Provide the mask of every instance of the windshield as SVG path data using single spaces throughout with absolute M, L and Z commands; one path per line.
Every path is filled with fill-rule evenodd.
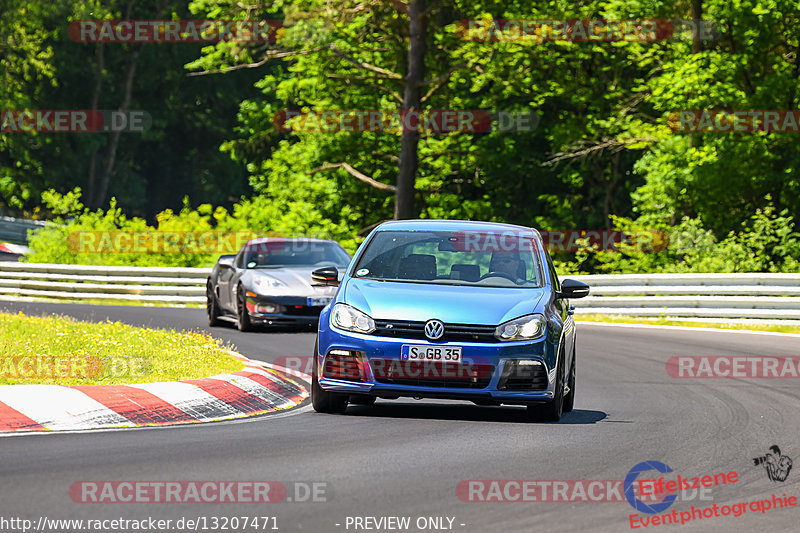
M 346 268 L 351 258 L 343 248 L 336 243 L 330 242 L 294 240 L 277 240 L 265 242 L 248 244 L 242 252 L 244 266 L 249 269 L 292 267 L 321 267 L 332 266 L 340 268 Z
M 354 270 L 354 277 L 378 280 L 492 287 L 541 287 L 543 278 L 538 257 L 534 252 L 536 248 L 531 236 L 508 235 L 499 240 L 486 233 L 470 234 L 462 232 L 404 231 L 382 231 L 375 234 Z

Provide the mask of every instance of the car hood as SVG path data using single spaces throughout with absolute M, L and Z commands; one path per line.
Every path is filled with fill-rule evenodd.
M 542 288 L 515 289 L 511 288 L 477 287 L 381 281 L 362 279 L 351 279 L 347 282 L 343 301 L 369 314 L 375 319 L 424 321 L 435 318 L 447 323 L 486 325 L 498 325 L 508 320 L 533 313 L 546 290 Z
M 313 284 L 312 286 L 311 273 L 316 267 L 294 267 L 290 268 L 260 269 L 248 269 L 245 275 L 245 284 L 251 288 L 255 288 L 256 280 L 263 280 L 261 292 L 277 295 L 298 295 L 319 293 L 323 294 L 334 293 L 336 288 Z

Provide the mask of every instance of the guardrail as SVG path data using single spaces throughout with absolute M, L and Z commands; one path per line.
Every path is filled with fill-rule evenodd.
M 12 218 L 13 217 L 0 216 L 0 242 L 9 242 L 14 244 L 25 245 L 28 241 L 28 231 L 39 229 L 49 224 L 47 222 Z
M 614 314 L 649 317 L 666 316 L 708 318 L 800 319 L 800 274 L 742 273 L 725 274 L 648 274 L 568 276 L 589 284 L 592 288 L 589 297 L 575 301 L 576 314 Z
M 744 274 L 657 274 L 562 276 L 586 282 L 592 287 L 590 296 L 574 302 L 577 314 L 616 314 L 647 317 L 662 316 L 711 318 L 745 318 L 800 319 L 800 274 L 773 274 L 748 273 Z M 211 269 L 196 268 L 116 267 L 25 263 L 0 263 L 0 296 L 43 298 L 70 300 L 124 300 L 143 303 L 201 304 L 205 302 L 205 281 Z
M 205 303 L 205 283 L 211 269 L 201 268 L 181 268 L 97 266 L 26 263 L 0 263 L 0 296 L 44 298 L 71 300 L 122 300 L 144 303 L 169 303 L 181 305 Z

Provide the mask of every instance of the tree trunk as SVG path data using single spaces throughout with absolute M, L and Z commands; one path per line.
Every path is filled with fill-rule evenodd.
M 424 79 L 425 73 L 425 65 L 427 28 L 424 14 L 426 7 L 426 0 L 410 0 L 409 5 L 409 28 L 408 67 L 401 116 L 405 116 L 405 112 L 421 112 L 421 83 Z M 395 219 L 407 219 L 416 217 L 415 206 L 415 183 L 418 166 L 418 148 L 420 136 L 419 128 L 412 129 L 403 127 L 401 137 L 401 145 L 395 202 Z
M 702 32 L 701 30 L 703 10 L 702 4 L 702 0 L 691 0 L 691 15 L 694 25 L 694 30 L 692 38 L 692 54 L 699 54 L 703 49 L 703 43 L 701 37 Z M 689 146 L 694 148 L 694 137 L 691 133 L 689 136 Z
M 104 64 L 104 44 L 101 42 L 96 44 L 96 72 L 90 106 L 91 111 L 97 111 L 102 87 Z M 98 148 L 96 147 L 92 150 L 90 158 L 87 193 L 84 197 L 90 208 L 99 207 L 94 204 L 96 181 L 97 159 Z
M 120 131 L 112 131 L 108 150 L 101 176 L 100 187 L 96 198 L 93 203 L 97 206 L 103 205 L 105 201 L 114 167 L 116 155 L 121 133 Z M 126 74 L 123 98 L 118 110 L 123 113 L 127 113 L 130 109 L 131 93 L 138 61 L 142 48 L 140 47 L 132 53 Z
M 691 15 L 694 25 L 694 29 L 692 39 L 692 53 L 696 54 L 702 51 L 703 47 L 702 36 L 704 30 L 701 30 L 703 10 L 702 5 L 702 0 L 691 0 Z

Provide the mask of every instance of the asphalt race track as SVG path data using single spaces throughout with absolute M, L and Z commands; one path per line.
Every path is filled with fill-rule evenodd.
M 738 482 L 715 488 L 706 500 L 677 501 L 667 512 L 771 499 L 772 494 L 800 497 L 800 466 L 783 482 L 769 480 L 763 467 L 752 463 L 775 443 L 794 461 L 800 456 L 800 390 L 796 379 L 674 379 L 665 371 L 666 360 L 675 355 L 800 355 L 800 337 L 601 326 L 579 324 L 576 408 L 557 424 L 527 424 L 520 408 L 426 401 L 382 400 L 372 407 L 350 406 L 347 415 L 319 415 L 305 408 L 294 414 L 196 426 L 83 433 L 24 435 L 0 438 L 0 517 L 63 519 L 171 519 L 207 517 L 207 530 L 212 531 L 212 518 L 270 516 L 282 532 L 393 531 L 353 517 L 410 517 L 410 528 L 395 531 L 527 532 L 540 531 L 630 531 L 629 516 L 636 512 L 627 502 L 470 502 L 461 500 L 455 490 L 463 480 L 621 480 L 641 461 L 661 461 L 685 478 L 736 471 Z M 294 483 L 325 483 L 326 502 L 286 502 L 270 504 L 211 504 L 75 503 L 68 488 L 79 481 L 136 481 L 278 481 L 291 488 Z M 88 320 L 114 320 L 143 326 L 206 330 L 204 310 L 2 302 L 0 309 L 36 314 L 60 313 Z M 213 328 L 213 335 L 230 342 L 246 357 L 271 362 L 281 356 L 308 356 L 313 349 L 314 335 L 308 332 L 240 333 L 231 327 Z M 749 510 L 740 516 L 705 518 L 678 525 L 653 525 L 642 529 L 664 531 L 796 531 L 800 518 L 797 506 L 764 512 Z M 446 517 L 439 526 L 417 528 L 419 517 Z

